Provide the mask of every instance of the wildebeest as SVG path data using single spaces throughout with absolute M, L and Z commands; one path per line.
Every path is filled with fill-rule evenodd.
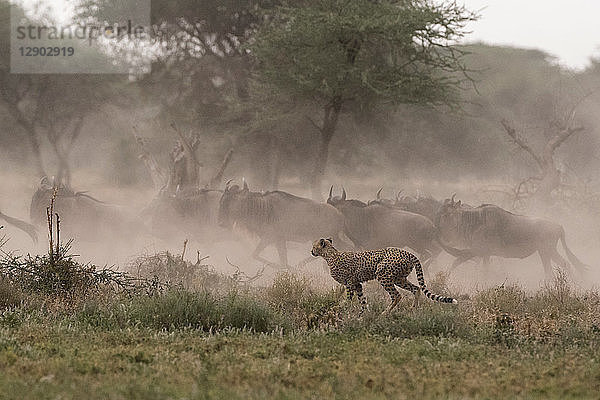
M 218 214 L 219 204 L 222 194 L 222 190 L 210 189 L 199 189 L 178 192 L 173 195 L 161 192 L 142 212 L 142 217 L 146 222 L 152 232 L 155 236 L 174 241 L 189 238 L 193 238 L 204 242 L 209 241 L 213 242 L 223 238 L 225 231 L 218 226 Z
M 7 215 L 0 212 L 0 220 L 4 220 L 6 223 L 16 227 L 28 234 L 34 243 L 37 243 L 38 239 L 37 231 L 34 226 L 26 222 L 13 217 Z
M 372 249 L 388 247 L 408 247 L 419 254 L 422 260 L 427 260 L 435 258 L 443 248 L 452 255 L 458 256 L 463 253 L 440 243 L 437 230 L 432 221 L 421 215 L 405 211 L 377 203 L 367 204 L 358 200 L 347 200 L 344 188 L 341 196 L 332 197 L 333 185 L 330 190 L 327 202 L 337 208 L 345 217 L 344 232 L 357 247 L 367 249 Z
M 490 256 L 498 256 L 506 258 L 524 258 L 538 252 L 542 262 L 547 280 L 553 276 L 551 260 L 562 266 L 567 266 L 566 260 L 557 252 L 557 244 L 560 239 L 567 256 L 570 261 L 581 273 L 586 267 L 572 252 L 567 246 L 563 227 L 556 223 L 542 219 L 514 214 L 495 205 L 485 204 L 478 207 L 465 206 L 459 201 L 455 201 L 453 195 L 452 199 L 446 199 L 436 217 L 436 222 L 443 240 L 453 246 L 467 250 L 462 257 L 457 258 L 452 265 L 451 270 L 474 256 L 482 256 L 486 265 Z
M 51 185 L 47 179 L 42 179 L 40 185 L 34 194 L 30 206 L 30 219 L 35 226 L 44 226 L 48 223 L 46 209 L 51 204 L 51 199 L 55 196 L 54 212 L 59 214 L 62 222 L 61 227 L 65 237 L 87 242 L 96 242 L 106 239 L 111 239 L 119 237 L 134 238 L 136 233 L 139 233 L 142 227 L 140 221 L 130 216 L 117 206 L 107 204 L 90 196 L 85 192 L 77 192 L 63 185 Z
M 224 227 L 231 228 L 237 224 L 259 237 L 260 241 L 253 253 L 253 257 L 262 260 L 260 253 L 269 245 L 274 245 L 278 251 L 281 265 L 288 266 L 286 242 L 298 242 L 303 243 L 312 241 L 316 237 L 334 237 L 345 243 L 343 235 L 344 217 L 338 210 L 330 205 L 303 198 L 281 191 L 274 191 L 263 193 L 250 191 L 245 181 L 242 189 L 238 185 L 226 186 L 220 201 L 219 214 L 219 224 Z
M 433 221 L 443 203 L 430 196 L 422 196 L 418 195 L 417 197 L 407 196 L 400 196 L 402 191 L 397 193 L 395 200 L 383 198 L 381 195 L 382 188 L 376 193 L 376 199 L 368 203 L 371 204 L 379 204 L 395 208 L 424 216 Z
M 437 214 L 442 205 L 442 202 L 437 200 L 430 196 L 419 196 L 415 198 L 408 196 L 398 197 L 395 203 L 395 207 L 427 217 L 432 221 L 434 221 Z

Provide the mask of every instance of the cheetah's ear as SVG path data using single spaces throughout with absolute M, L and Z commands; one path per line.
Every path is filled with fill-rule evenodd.
M 326 238 L 325 240 L 329 242 L 331 245 L 332 243 L 332 238 Z
M 324 246 L 325 244 L 325 240 L 321 238 L 319 241 L 320 246 Z

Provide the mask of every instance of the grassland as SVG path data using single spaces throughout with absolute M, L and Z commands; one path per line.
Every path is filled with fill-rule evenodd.
M 84 296 L 80 286 L 61 287 L 47 282 L 26 282 L 5 276 L 0 279 L 0 399 L 84 399 L 325 398 L 596 398 L 600 392 L 600 295 L 593 291 L 576 291 L 562 275 L 536 293 L 527 293 L 517 286 L 496 287 L 468 295 L 453 294 L 441 275 L 430 284 L 435 291 L 457 295 L 461 303 L 456 307 L 427 303 L 412 309 L 408 296 L 392 316 L 379 317 L 387 299 L 375 284 L 367 287 L 372 310 L 359 317 L 357 304 L 344 302 L 342 291 L 317 289 L 308 278 L 281 272 L 269 286 L 259 288 L 170 257 L 146 258 L 139 273 L 152 273 L 153 290 L 114 290 L 100 281 L 86 287 Z M 73 265 L 53 272 L 55 277 L 79 266 Z M 48 260 L 31 261 L 37 269 Z M 170 285 L 159 284 L 169 273 Z M 178 276 L 186 281 L 173 282 Z

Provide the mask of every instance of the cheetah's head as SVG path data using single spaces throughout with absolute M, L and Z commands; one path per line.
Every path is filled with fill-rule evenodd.
M 313 243 L 311 254 L 316 257 L 324 255 L 327 249 L 333 247 L 331 238 L 321 238 Z

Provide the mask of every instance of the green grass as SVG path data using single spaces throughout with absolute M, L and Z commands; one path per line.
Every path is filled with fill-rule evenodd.
M 38 292 L 5 275 L 0 282 L 0 399 L 99 399 L 312 398 L 368 399 L 378 398 L 595 398 L 600 390 L 600 298 L 595 291 L 577 292 L 562 275 L 533 295 L 516 286 L 502 286 L 459 297 L 462 302 L 457 306 L 437 304 L 423 300 L 419 308 L 411 308 L 412 300 L 407 295 L 392 316 L 379 316 L 389 299 L 377 284 L 365 285 L 371 310 L 359 316 L 358 303 L 345 303 L 343 291 L 318 289 L 309 279 L 288 273 L 280 274 L 269 287 L 257 288 L 220 276 L 208 268 L 194 268 L 179 261 L 164 268 L 179 268 L 190 274 L 189 281 L 203 282 L 195 287 L 158 285 L 156 290 L 113 291 L 103 287 L 75 298 L 60 291 Z M 432 280 L 432 288 L 439 292 L 456 296 L 441 275 Z M 212 291 L 207 282 L 218 282 Z
M 600 369 L 597 346 L 572 346 L 560 347 L 550 344 L 509 348 L 505 346 L 474 342 L 456 337 L 426 337 L 401 338 L 363 333 L 318 332 L 262 334 L 232 329 L 212 335 L 200 330 L 182 329 L 167 332 L 147 328 L 101 329 L 57 323 L 25 322 L 17 328 L 1 328 L 0 333 L 0 391 L 2 398 L 72 398 L 107 399 L 220 398 L 308 398 L 379 398 L 384 397 L 407 398 L 418 397 L 495 398 L 499 397 L 556 398 L 594 397 L 600 389 Z

